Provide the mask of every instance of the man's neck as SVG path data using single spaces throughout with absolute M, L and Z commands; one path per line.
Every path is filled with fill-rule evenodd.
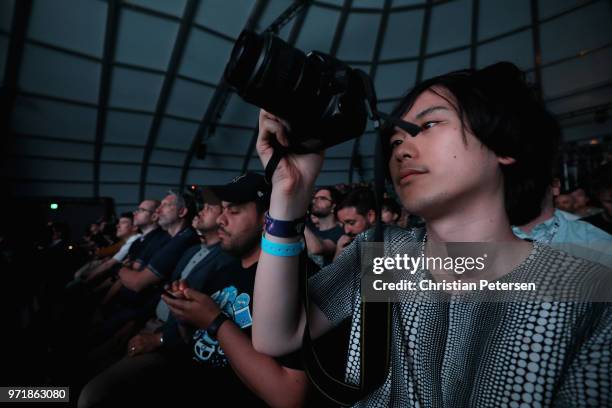
M 151 224 L 144 227 L 141 227 L 142 233 L 144 235 L 145 235 L 153 231 L 158 228 L 158 224 L 154 223 L 156 224 Z
M 201 238 L 206 246 L 210 247 L 210 246 L 214 245 L 219 242 L 219 239 L 216 228 L 215 230 L 202 233 Z
M 243 256 L 241 258 L 241 264 L 244 269 L 246 269 L 250 267 L 255 264 L 258 260 L 260 255 L 260 247 L 259 242 L 253 249 Z
M 490 199 L 473 200 L 471 206 L 463 206 L 460 211 L 455 211 L 430 219 L 426 219 L 426 227 L 429 240 L 435 242 L 496 242 L 513 241 L 518 239 L 512 232 L 504 206 L 503 200 L 498 201 Z
M 476 271 L 469 275 L 462 275 L 442 270 L 431 270 L 432 274 L 436 280 L 453 279 L 459 279 L 467 281 L 476 281 L 480 279 L 495 280 L 500 278 L 513 270 L 525 260 L 532 251 L 532 244 L 517 237 L 512 231 L 504 206 L 503 200 L 482 199 L 473 201 L 471 206 L 463 206 L 461 210 L 435 219 L 426 219 L 427 238 L 429 242 L 425 245 L 425 256 L 430 257 L 447 257 L 449 249 L 456 250 L 453 246 L 437 245 L 437 243 L 480 243 L 476 246 L 466 246 L 460 249 L 462 255 L 473 257 L 486 256 L 486 267 L 481 271 Z M 455 252 L 453 256 L 460 255 Z
M 171 237 L 173 237 L 184 228 L 185 222 L 184 224 L 183 220 L 179 220 L 179 221 L 175 223 L 170 225 L 167 230 L 166 230 Z
M 333 228 L 337 226 L 337 222 L 335 217 L 333 213 L 331 213 L 327 216 L 322 218 L 319 218 L 319 231 L 325 231 Z

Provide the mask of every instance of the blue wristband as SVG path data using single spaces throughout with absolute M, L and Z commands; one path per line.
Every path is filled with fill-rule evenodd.
M 306 216 L 290 221 L 286 221 L 274 219 L 270 216 L 269 212 L 266 212 L 264 219 L 265 224 L 264 228 L 267 233 L 274 236 L 284 238 L 291 238 L 302 235 L 305 225 Z
M 304 242 L 300 241 L 292 243 L 279 243 L 270 241 L 266 239 L 264 235 L 262 235 L 261 247 L 262 251 L 274 256 L 285 257 L 297 256 L 301 253 L 304 248 Z

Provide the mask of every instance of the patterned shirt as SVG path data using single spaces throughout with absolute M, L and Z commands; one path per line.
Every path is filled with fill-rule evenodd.
M 553 405 L 568 406 L 612 406 L 610 383 L 612 375 L 612 309 L 609 303 L 535 301 L 518 291 L 501 295 L 510 297 L 500 302 L 469 301 L 469 294 L 453 295 L 443 292 L 418 292 L 419 300 L 394 303 L 392 309 L 391 368 L 382 386 L 356 405 L 360 407 L 469 407 L 516 406 L 544 407 Z M 312 277 L 309 285 L 310 297 L 334 325 L 352 316 L 345 380 L 357 385 L 360 372 L 360 245 L 374 234 L 369 231 L 357 237 L 335 262 Z M 534 282 L 571 291 L 587 275 L 612 273 L 599 265 L 582 260 L 535 242 L 529 257 L 510 273 L 500 279 Z M 406 253 L 406 244 L 418 241 L 418 231 L 395 228 L 385 228 L 385 255 Z

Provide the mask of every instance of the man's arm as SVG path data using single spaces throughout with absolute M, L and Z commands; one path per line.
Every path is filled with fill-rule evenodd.
M 116 295 L 123 285 L 122 286 L 121 281 L 115 281 L 105 295 L 101 302 L 101 305 L 105 305 Z M 112 282 L 113 281 L 109 278 L 108 283 Z
M 229 319 L 222 323 L 217 333 L 217 338 L 224 353 L 235 372 L 245 385 L 272 407 L 284 407 L 303 406 L 308 382 L 304 371 L 287 368 L 281 365 L 273 358 L 255 350 L 248 336 Z M 192 289 L 185 289 L 182 293 L 185 299 L 172 299 L 165 295 L 162 295 L 163 300 L 167 303 L 171 311 L 179 321 L 185 322 L 200 328 L 207 328 L 220 312 L 219 306 L 208 296 Z
M 336 244 L 332 240 L 326 239 L 322 239 L 315 234 L 307 226 L 304 230 L 304 235 L 309 254 L 318 255 L 333 255 L 336 250 Z
M 299 271 L 298 264 L 299 256 L 287 257 L 273 256 L 262 251 L 259 259 L 254 289 L 252 341 L 256 350 L 271 355 L 282 355 L 298 349 L 302 342 L 302 335 L 306 320 L 306 314 L 299 299 L 298 288 Z M 313 186 L 322 166 L 323 152 L 298 155 L 291 154 L 281 159 L 272 177 L 272 190 L 269 213 L 272 218 L 282 220 L 293 220 L 304 216 L 311 197 Z M 259 132 L 256 148 L 264 169 L 272 157 L 277 142 L 286 148 L 289 144 L 286 131 L 288 127 L 280 118 L 262 110 L 259 117 Z M 314 338 L 333 326 L 314 304 L 310 309 L 309 321 Z M 266 238 L 273 242 L 296 242 L 298 238 L 278 238 L 270 235 Z
M 342 235 L 338 241 L 337 244 L 333 258 L 334 262 L 336 260 L 348 245 L 352 242 L 354 238 L 347 235 Z
M 148 268 L 145 267 L 142 271 L 139 271 L 123 267 L 119 272 L 119 278 L 123 286 L 133 291 L 138 292 L 152 285 L 160 282 L 161 278 L 154 273 Z
M 113 258 L 110 258 L 99 265 L 87 276 L 85 280 L 88 282 L 91 281 L 97 276 L 111 268 L 113 266 L 119 263 L 118 261 Z
M 247 335 L 232 322 L 228 321 L 221 325 L 217 338 L 234 371 L 247 387 L 272 407 L 292 407 L 303 406 L 307 390 L 308 382 L 304 371 L 288 368 L 281 365 L 272 357 L 256 351 Z

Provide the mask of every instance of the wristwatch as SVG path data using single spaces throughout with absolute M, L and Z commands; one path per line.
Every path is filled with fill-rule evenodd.
M 231 320 L 229 316 L 224 312 L 220 312 L 212 322 L 206 329 L 207 333 L 212 339 L 216 340 L 217 338 L 217 334 L 219 329 L 224 322 L 228 320 Z

